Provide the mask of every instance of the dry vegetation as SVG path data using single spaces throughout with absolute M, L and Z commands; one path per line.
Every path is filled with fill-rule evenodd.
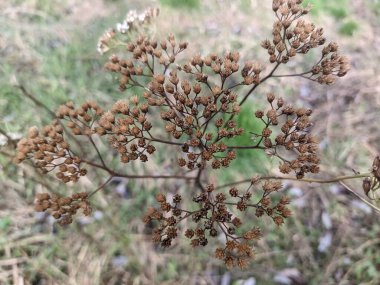
M 253 279 L 258 284 L 376 284 L 380 282 L 379 238 L 380 230 L 378 214 L 349 191 L 347 187 L 359 195 L 364 196 L 360 181 L 342 185 L 301 184 L 293 181 L 285 184 L 284 194 L 291 196 L 293 216 L 279 229 L 275 224 L 263 227 L 265 238 L 257 242 L 255 261 L 246 271 L 229 271 L 217 261 L 208 257 L 213 254 L 212 248 L 200 251 L 192 250 L 184 238 L 177 240 L 171 248 L 163 250 L 150 242 L 152 229 L 140 222 L 146 206 L 154 203 L 155 195 L 164 187 L 168 197 L 177 192 L 186 193 L 187 183 L 141 180 L 116 179 L 95 196 L 92 216 L 79 218 L 69 227 L 63 228 L 55 223 L 53 218 L 43 213 L 36 214 L 33 207 L 35 193 L 46 192 L 69 195 L 75 191 L 34 172 L 28 164 L 18 167 L 10 163 L 14 145 L 30 124 L 40 125 L 50 121 L 52 115 L 47 111 L 68 100 L 83 102 L 91 97 L 108 106 L 121 97 L 112 79 L 102 68 L 106 59 L 96 54 L 96 41 L 105 29 L 123 17 L 128 7 L 121 1 L 35 1 L 5 1 L 0 4 L 2 31 L 0 38 L 1 73 L 0 110 L 2 116 L 0 123 L 3 144 L 0 151 L 1 182 L 0 221 L 0 284 L 253 284 Z M 339 1 L 349 18 L 358 21 L 360 27 L 350 36 L 342 33 L 340 13 L 321 1 L 313 1 L 319 12 L 310 16 L 317 25 L 325 27 L 331 39 L 338 39 L 341 47 L 351 60 L 351 72 L 330 88 L 295 78 L 270 79 L 256 96 L 272 91 L 301 106 L 313 108 L 314 131 L 321 139 L 322 154 L 321 172 L 342 175 L 355 171 L 368 172 L 374 156 L 379 153 L 380 130 L 378 122 L 380 118 L 379 37 L 379 26 L 375 1 Z M 178 38 L 191 40 L 190 53 L 197 51 L 204 54 L 239 48 L 242 57 L 264 58 L 266 52 L 257 48 L 257 39 L 263 39 L 270 34 L 272 20 L 269 5 L 256 1 L 213 1 L 191 1 L 185 8 L 169 6 L 174 1 L 162 1 L 161 14 L 155 33 L 160 36 L 172 31 Z M 221 182 L 242 179 L 257 171 L 251 161 L 259 161 L 268 167 L 277 166 L 277 162 L 255 155 L 232 165 Z M 135 174 L 158 173 L 171 168 L 176 154 L 162 154 L 148 164 L 127 165 Z M 84 177 L 79 180 L 80 189 L 93 191 L 103 181 Z M 135 8 L 142 9 L 152 5 L 152 1 L 135 1 Z M 243 117 L 239 123 L 253 129 L 258 128 Z M 295 66 L 295 70 L 302 71 L 309 67 L 306 60 L 304 66 Z M 252 111 L 243 109 L 242 113 L 247 117 L 252 116 Z M 227 5 L 230 21 L 225 21 Z M 104 158 L 113 162 L 113 154 Z M 182 23 L 173 30 L 172 23 Z M 259 106 L 265 106 L 264 97 Z

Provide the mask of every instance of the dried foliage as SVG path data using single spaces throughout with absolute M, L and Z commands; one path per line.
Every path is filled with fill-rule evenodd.
M 162 40 L 151 38 L 145 30 L 146 25 L 158 15 L 158 10 L 152 9 L 139 15 L 134 12 L 129 13 L 124 22 L 118 25 L 116 30 L 109 30 L 99 39 L 98 51 L 104 53 L 116 46 L 124 46 L 123 55 L 111 55 L 104 68 L 118 76 L 119 91 L 127 93 L 127 99 L 118 100 L 109 110 L 104 110 L 95 102 L 89 101 L 77 107 L 72 101 L 59 107 L 54 121 L 40 131 L 34 127 L 30 129 L 28 137 L 19 141 L 15 162 L 19 163 L 26 159 L 32 159 L 36 167 L 46 173 L 54 171 L 57 178 L 65 182 L 76 182 L 88 172 L 82 166 L 101 168 L 111 177 L 92 193 L 78 193 L 68 197 L 58 197 L 43 193 L 36 196 L 36 211 L 48 211 L 61 224 L 69 224 L 79 208 L 86 215 L 92 213 L 88 198 L 104 187 L 113 177 L 157 179 L 165 178 L 194 181 L 193 209 L 184 209 L 182 202 L 184 198 L 179 192 L 170 199 L 163 193 L 156 194 L 157 208 L 149 208 L 143 219 L 145 223 L 155 223 L 156 227 L 153 233 L 153 241 L 164 247 L 169 247 L 182 231 L 193 247 L 206 246 L 210 238 L 224 237 L 226 243 L 215 250 L 215 257 L 224 261 L 227 267 L 237 266 L 245 268 L 254 255 L 252 243 L 262 237 L 261 229 L 250 225 L 249 231 L 243 231 L 244 213 L 252 210 L 258 218 L 267 217 L 280 227 L 291 214 L 288 197 L 278 194 L 282 188 L 281 179 L 296 179 L 307 182 L 334 182 L 349 178 L 366 177 L 362 185 L 366 194 L 373 193 L 379 188 L 380 159 L 376 157 L 371 174 L 351 176 L 324 181 L 305 179 L 306 174 L 319 172 L 318 140 L 311 133 L 310 109 L 295 107 L 285 103 L 284 99 L 271 93 L 267 95 L 268 110 L 252 110 L 252 119 L 262 122 L 263 128 L 251 145 L 231 145 L 231 139 L 251 132 L 238 125 L 237 120 L 241 107 L 260 85 L 270 78 L 296 76 L 324 84 L 332 84 L 337 78 L 345 75 L 349 69 L 348 60 L 339 54 L 337 43 L 326 43 L 322 29 L 302 19 L 310 10 L 302 5 L 302 0 L 273 0 L 273 9 L 276 19 L 273 27 L 271 40 L 265 40 L 260 44 L 269 54 L 268 67 L 255 60 L 242 60 L 238 51 L 231 51 L 223 55 L 211 54 L 204 56 L 198 54 L 188 57 L 182 56 L 188 46 L 188 42 L 178 42 L 173 34 Z M 229 167 L 232 160 L 238 160 L 237 149 L 249 151 L 261 151 L 280 160 L 279 171 L 284 174 L 295 174 L 288 177 L 256 177 L 242 181 L 233 182 L 227 187 L 206 182 L 208 174 L 217 169 Z M 173 171 L 174 175 L 129 175 L 112 170 L 103 159 L 94 141 L 95 137 L 104 138 L 119 157 L 121 163 L 131 163 L 136 160 L 147 162 L 155 152 L 158 144 L 178 153 L 178 165 L 181 169 Z M 278 67 L 320 46 L 321 56 L 311 69 L 301 73 L 280 75 L 275 73 Z M 67 140 L 86 137 L 98 155 L 99 163 L 73 152 Z M 144 91 L 142 96 L 128 94 L 131 88 L 140 88 Z M 187 228 L 181 228 L 180 223 L 186 219 L 190 221 Z M 237 189 L 238 185 L 246 182 L 250 185 L 243 190 Z M 168 138 L 161 137 L 163 129 L 168 133 Z M 128 41 L 121 41 L 127 35 Z

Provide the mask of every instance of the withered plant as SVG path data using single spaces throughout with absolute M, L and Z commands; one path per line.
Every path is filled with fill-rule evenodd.
M 115 177 L 123 177 L 131 179 L 162 179 L 187 180 L 193 200 L 183 203 L 184 197 L 179 192 L 169 199 L 165 192 L 156 194 L 157 207 L 150 207 L 143 218 L 144 222 L 156 225 L 152 235 L 153 241 L 164 247 L 169 247 L 181 232 L 188 239 L 193 247 L 206 246 L 210 238 L 224 236 L 225 244 L 215 249 L 215 257 L 223 261 L 229 267 L 238 266 L 243 269 L 253 256 L 252 243 L 261 237 L 262 233 L 255 223 L 244 219 L 244 212 L 253 211 L 258 218 L 268 218 L 279 226 L 292 214 L 287 205 L 291 202 L 287 196 L 281 196 L 282 180 L 295 180 L 304 182 L 333 183 L 347 179 L 364 178 L 363 185 L 364 193 L 371 199 L 378 199 L 375 192 L 380 185 L 380 158 L 376 156 L 370 173 L 359 173 L 327 179 L 305 178 L 320 172 L 317 138 L 312 134 L 311 109 L 291 106 L 283 98 L 271 93 L 266 95 L 268 105 L 266 109 L 259 109 L 253 104 L 255 97 L 248 100 L 258 87 L 269 79 L 279 77 L 297 77 L 329 85 L 349 71 L 348 59 L 339 53 L 337 44 L 333 42 L 327 43 L 322 29 L 302 19 L 310 10 L 302 4 L 302 0 L 273 0 L 272 6 L 275 17 L 271 38 L 262 41 L 260 46 L 268 52 L 268 62 L 265 67 L 257 61 L 241 59 L 238 51 L 227 52 L 223 55 L 216 54 L 184 56 L 189 43 L 177 41 L 174 34 L 158 41 L 148 34 L 146 27 L 158 14 L 158 9 L 151 9 L 142 14 L 130 12 L 125 20 L 114 29 L 108 31 L 99 39 L 98 50 L 103 54 L 117 47 L 122 48 L 122 54 L 110 56 L 104 68 L 118 76 L 120 91 L 125 95 L 108 109 L 91 100 L 79 106 L 71 101 L 59 107 L 54 121 L 41 129 L 32 126 L 27 137 L 19 140 L 15 160 L 18 164 L 26 159 L 31 159 L 35 167 L 46 173 L 52 173 L 63 183 L 76 183 L 82 176 L 91 175 L 91 169 L 96 168 L 104 170 L 105 182 L 92 192 L 76 193 L 67 198 L 47 193 L 39 193 L 36 198 L 35 211 L 47 211 L 62 225 L 71 224 L 79 209 L 86 215 L 91 215 L 90 198 Z M 251 177 L 223 185 L 207 182 L 214 171 L 221 175 L 233 160 L 239 160 L 236 150 L 251 152 L 263 151 L 269 156 L 279 158 L 279 170 L 284 176 L 262 176 L 252 173 Z M 138 160 L 148 162 L 154 155 L 159 145 L 168 151 L 178 153 L 177 165 L 173 165 L 171 174 L 158 174 L 134 175 L 128 173 L 128 166 Z M 250 145 L 233 145 L 230 138 L 251 135 L 252 130 L 242 128 L 237 121 L 243 103 L 252 106 L 252 120 L 262 121 L 263 127 Z M 320 59 L 302 73 L 277 74 L 278 67 L 306 54 L 313 49 L 320 49 Z M 96 143 L 100 139 L 109 142 L 111 152 L 117 153 L 121 164 L 126 164 L 122 173 L 112 168 L 103 156 Z M 92 147 L 97 158 L 89 158 L 88 151 L 81 153 L 85 142 L 80 138 L 87 139 L 87 145 Z M 76 152 L 72 148 L 78 141 L 83 146 Z M 244 223 L 250 226 L 250 230 L 242 232 L 241 227 Z M 185 229 L 179 226 L 185 219 L 189 220 Z M 142 90 L 143 95 L 130 93 L 138 88 Z M 365 202 L 378 210 L 374 204 L 359 196 Z M 191 209 L 184 208 L 192 203 Z

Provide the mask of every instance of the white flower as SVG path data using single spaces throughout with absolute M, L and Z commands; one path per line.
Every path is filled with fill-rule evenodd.
M 143 23 L 145 19 L 146 15 L 144 14 L 140 14 L 138 18 L 141 23 Z
M 137 12 L 134 10 L 130 10 L 132 11 L 129 11 L 126 17 L 126 22 L 131 23 L 135 21 L 136 19 L 137 18 L 138 18 Z
M 121 25 L 121 23 L 118 23 L 116 27 L 117 31 L 119 31 L 119 32 L 124 34 L 125 33 L 128 31 L 129 27 L 128 23 L 124 21 Z

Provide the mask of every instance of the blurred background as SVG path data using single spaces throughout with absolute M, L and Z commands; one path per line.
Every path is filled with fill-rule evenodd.
M 5 0 L 1 0 L 0 8 L 0 284 L 238 284 L 243 285 L 268 284 L 380 284 L 380 231 L 379 214 L 339 185 L 286 183 L 284 192 L 292 198 L 291 208 L 294 214 L 281 228 L 268 223 L 263 227 L 264 237 L 256 246 L 256 260 L 244 271 L 227 269 L 212 257 L 215 246 L 193 251 L 184 237 L 169 249 L 156 248 L 151 242 L 141 218 L 147 206 L 154 204 L 154 194 L 160 191 L 185 191 L 187 186 L 176 182 L 115 180 L 96 196 L 93 216 L 80 217 L 68 227 L 59 227 L 49 216 L 33 212 L 34 193 L 52 190 L 65 193 L 76 190 L 92 190 L 102 181 L 95 174 L 75 187 L 58 184 L 53 177 L 37 175 L 27 164 L 19 167 L 12 164 L 13 144 L 33 125 L 40 126 L 52 120 L 49 112 L 68 100 L 81 103 L 92 98 L 107 106 L 126 95 L 119 92 L 113 76 L 104 70 L 103 66 L 109 55 L 99 55 L 96 50 L 97 41 L 104 31 L 122 21 L 129 9 L 141 11 L 149 7 L 160 7 L 160 17 L 154 21 L 157 37 L 171 32 L 190 43 L 190 52 L 206 54 L 212 51 L 222 53 L 228 50 L 239 50 L 243 58 L 266 62 L 266 55 L 259 45 L 262 39 L 270 38 L 274 17 L 269 0 Z M 314 7 L 308 19 L 323 28 L 328 39 L 338 42 L 342 53 L 351 59 L 352 71 L 333 86 L 322 86 L 300 78 L 270 79 L 257 91 L 254 100 L 244 108 L 238 122 L 244 128 L 253 130 L 258 127 L 252 119 L 254 111 L 263 105 L 266 92 L 272 91 L 291 102 L 314 109 L 314 132 L 321 138 L 322 172 L 327 176 L 369 171 L 374 157 L 380 149 L 380 0 L 309 0 Z M 263 155 L 247 154 L 220 177 L 220 183 L 249 177 L 256 173 L 274 173 L 270 169 L 278 164 Z M 170 167 L 173 160 L 164 153 L 148 165 L 128 165 L 127 172 L 143 173 L 147 168 L 152 173 Z M 306 70 L 318 55 L 312 53 L 306 59 L 290 64 L 280 72 Z M 350 187 L 363 196 L 360 181 L 349 182 Z M 240 145 L 249 142 L 250 138 L 240 138 Z M 264 225 L 251 216 L 252 224 Z

